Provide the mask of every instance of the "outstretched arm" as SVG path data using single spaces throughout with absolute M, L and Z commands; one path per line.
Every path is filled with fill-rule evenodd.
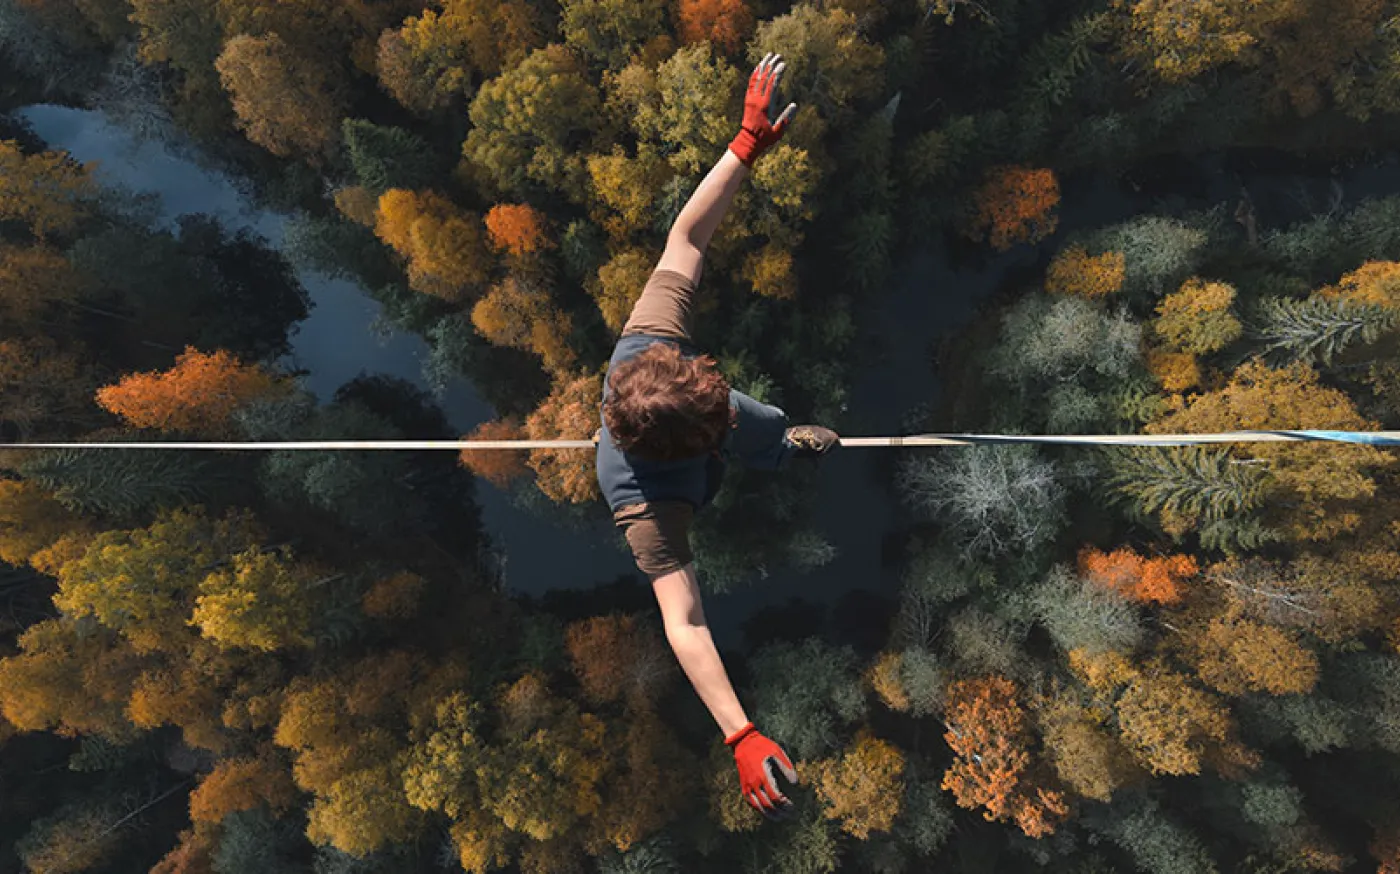
M 780 139 L 796 110 L 796 104 L 791 104 L 776 118 L 772 118 L 773 106 L 785 67 L 779 55 L 768 55 L 754 70 L 749 82 L 741 130 L 719 161 L 700 184 L 678 216 L 668 237 L 667 247 L 656 269 L 675 271 L 698 284 L 703 268 L 704 253 L 755 160 Z
M 669 234 L 666 247 L 656 269 L 672 271 L 687 277 L 697 285 L 703 272 L 703 256 L 713 236 L 723 219 L 749 170 L 732 151 L 727 151 L 697 188 L 677 218 Z

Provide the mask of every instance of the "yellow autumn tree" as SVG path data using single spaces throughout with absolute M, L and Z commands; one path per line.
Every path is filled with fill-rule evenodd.
M 341 119 L 345 113 L 344 91 L 338 73 L 299 52 L 274 32 L 263 36 L 237 35 L 227 42 L 215 65 L 224 87 L 229 94 L 240 127 L 251 141 L 282 157 L 302 156 L 318 163 L 338 141 Z
M 415 290 L 454 302 L 463 301 L 488 281 L 491 264 L 483 227 L 479 216 L 458 209 L 450 200 L 432 191 L 415 192 L 403 189 L 390 189 L 380 196 L 375 226 L 375 234 L 407 261 L 410 284 Z
M 1058 254 L 1048 269 L 1045 286 L 1047 293 L 1075 295 L 1093 299 L 1106 297 L 1121 290 L 1126 276 L 1126 258 L 1121 252 L 1107 252 L 1098 256 L 1092 256 L 1082 246 L 1072 246 Z
M 27 227 L 31 234 L 40 239 L 73 232 L 88 214 L 88 204 L 96 194 L 90 166 L 73 161 L 67 153 L 49 152 L 26 155 L 15 140 L 0 140 L 0 221 L 16 221 Z
M 825 817 L 839 822 L 841 830 L 860 840 L 867 840 L 872 832 L 889 832 L 901 811 L 901 800 L 904 795 L 905 758 L 898 748 L 863 730 L 855 739 L 850 747 L 837 759 L 819 762 L 814 765 L 816 793 L 823 803 Z
M 1302 695 L 1311 691 L 1319 678 L 1319 664 L 1317 656 L 1293 635 L 1279 628 L 1248 619 L 1232 610 L 1216 616 L 1193 635 L 1192 644 L 1196 654 L 1198 674 L 1203 682 L 1226 694 L 1237 696 L 1250 692 L 1261 692 L 1276 695 Z
M 1224 388 L 1179 401 L 1146 427 L 1148 433 L 1194 433 L 1245 430 L 1278 430 L 1311 429 L 1362 431 L 1377 428 L 1358 413 L 1351 399 L 1342 391 L 1323 385 L 1316 370 L 1301 362 L 1277 370 L 1255 360 L 1238 368 Z M 1315 444 L 1265 444 L 1235 447 L 1232 452 L 1239 457 L 1259 459 L 1290 497 L 1278 506 L 1279 513 L 1286 512 L 1294 537 L 1323 539 L 1360 525 L 1360 509 L 1352 503 L 1373 497 L 1378 487 L 1372 473 L 1393 463 L 1391 457 L 1371 447 Z
M 793 299 L 798 292 L 795 257 L 789 248 L 770 243 L 746 257 L 741 272 L 744 279 L 749 282 L 756 294 L 777 299 Z
M 1357 304 L 1380 306 L 1391 310 L 1400 308 L 1400 262 L 1384 261 L 1368 262 L 1358 269 L 1343 276 L 1336 286 L 1323 289 L 1319 292 L 1323 297 L 1341 298 Z
M 598 375 L 578 375 L 558 374 L 551 394 L 527 420 L 525 426 L 528 437 L 534 440 L 566 439 L 571 440 L 589 440 L 601 428 L 598 406 L 602 395 L 602 377 Z M 529 465 L 537 473 L 537 482 L 542 492 L 558 503 L 586 503 L 596 500 L 600 495 L 595 474 L 593 450 L 551 450 L 532 450 Z
M 284 812 L 296 802 L 297 794 L 288 769 L 275 759 L 275 751 L 267 749 L 254 756 L 220 760 L 189 795 L 190 820 L 195 823 L 218 824 L 230 813 L 266 806 L 272 812 Z
M 599 268 L 593 296 L 606 323 L 614 332 L 620 333 L 642 293 L 657 262 L 657 256 L 650 251 L 638 248 L 628 248 L 620 250 L 606 263 Z
M 244 364 L 226 350 L 204 353 L 187 346 L 172 368 L 166 371 L 129 374 L 116 384 L 100 388 L 96 393 L 97 405 L 119 416 L 134 427 L 186 433 L 214 439 L 238 436 L 233 416 L 239 409 L 256 400 L 286 393 L 292 387 L 285 378 L 269 372 L 260 364 Z
M 1165 297 L 1157 307 L 1157 318 L 1152 324 L 1154 332 L 1174 349 L 1197 355 L 1205 355 L 1219 351 L 1243 335 L 1243 326 L 1231 309 L 1236 297 L 1236 289 L 1225 283 L 1192 278 L 1186 281 L 1178 291 Z
M 20 247 L 0 245 L 0 318 L 10 325 L 33 325 L 31 321 L 56 304 L 70 304 L 76 302 L 90 285 L 87 278 L 76 270 L 70 261 L 57 250 L 44 246 Z
M 568 344 L 572 329 L 572 322 L 568 314 L 554 304 L 545 291 L 516 276 L 510 276 L 494 285 L 484 297 L 474 305 L 471 315 L 472 323 L 480 335 L 495 345 L 520 349 L 540 355 L 546 370 L 563 371 L 574 363 L 577 357 Z

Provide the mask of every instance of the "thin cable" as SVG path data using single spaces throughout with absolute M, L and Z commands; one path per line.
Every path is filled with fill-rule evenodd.
M 841 438 L 842 448 L 908 448 L 1027 444 L 1039 445 L 1165 447 L 1230 444 L 1319 442 L 1379 446 L 1400 446 L 1400 431 L 1357 432 L 1304 430 L 1296 431 L 1279 430 L 1194 434 L 1148 435 L 1020 435 L 932 434 L 895 437 Z M 205 451 L 393 451 L 587 450 L 596 448 L 595 440 L 437 440 L 419 441 L 395 441 L 161 442 L 30 442 L 0 443 L 0 449 L 68 450 L 77 449 L 111 449 Z

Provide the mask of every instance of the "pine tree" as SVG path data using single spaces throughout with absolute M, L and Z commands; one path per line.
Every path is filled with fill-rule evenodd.
M 1265 343 L 1264 352 L 1287 361 L 1305 360 L 1310 362 L 1318 360 L 1327 365 L 1354 343 L 1372 343 L 1396 326 L 1399 313 L 1378 305 L 1357 303 L 1347 299 L 1316 296 L 1302 300 L 1272 298 L 1262 301 L 1259 306 L 1259 322 L 1252 332 L 1253 336 Z
M 343 121 L 341 130 L 347 156 L 361 185 L 377 196 L 390 189 L 414 189 L 427 188 L 436 181 L 437 169 L 430 147 L 422 138 L 402 128 L 378 125 L 367 120 L 347 118 Z
M 1165 530 L 1178 537 L 1195 527 L 1207 548 L 1231 550 L 1251 548 L 1272 538 L 1250 515 L 1263 506 L 1270 489 L 1269 475 L 1258 466 L 1240 462 L 1224 450 L 1189 447 L 1172 447 L 1163 449 L 1147 448 L 1114 452 L 1110 457 L 1111 471 L 1107 484 L 1143 515 L 1158 515 Z
M 230 484 L 230 472 L 205 456 L 195 452 L 128 450 L 95 450 L 65 449 L 34 454 L 23 459 L 19 466 L 22 474 L 52 492 L 55 499 L 71 510 L 86 513 L 99 513 L 121 518 L 154 508 L 182 506 L 207 501 L 222 487 Z

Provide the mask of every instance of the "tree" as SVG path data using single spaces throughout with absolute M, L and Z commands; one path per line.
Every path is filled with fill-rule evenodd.
M 636 158 L 628 158 L 619 146 L 615 146 L 611 154 L 588 156 L 587 163 L 590 183 L 590 193 L 594 200 L 594 220 L 616 240 L 621 241 L 651 226 L 654 220 L 655 202 L 669 175 L 668 166 L 654 150 L 644 147 L 639 150 Z
M 798 291 L 794 253 L 785 247 L 770 243 L 746 257 L 741 272 L 743 277 L 752 287 L 754 292 L 760 296 L 783 300 L 796 298 Z
M 811 759 L 832 752 L 842 745 L 841 735 L 846 727 L 864 717 L 866 704 L 858 674 L 854 652 L 848 647 L 830 647 L 814 637 L 798 643 L 781 642 L 768 645 L 755 654 L 750 664 L 753 686 L 753 720 L 781 744 L 793 759 Z
M 1072 573 L 1068 567 L 1061 565 L 1052 569 L 1045 582 L 1032 593 L 1032 603 L 1036 618 L 1045 625 L 1052 638 L 1064 652 L 1080 650 L 1092 653 L 1107 651 L 1132 652 L 1143 641 L 1144 633 L 1137 611 L 1118 589 L 1095 584 Z
M 1227 695 L 1239 696 L 1249 692 L 1262 692 L 1274 695 L 1306 695 L 1316 685 L 1319 674 L 1318 656 L 1282 629 L 1247 619 L 1237 611 L 1227 611 L 1214 617 L 1193 636 L 1192 646 L 1196 654 L 1198 675 L 1205 683 Z
M 1107 252 L 1099 256 L 1091 256 L 1083 247 L 1074 246 L 1064 250 L 1054 258 L 1047 273 L 1045 290 L 1052 294 L 1076 295 L 1092 299 L 1106 297 L 1121 290 L 1126 272 L 1124 255 L 1116 252 Z
M 679 36 L 686 44 L 708 42 L 730 55 L 735 54 L 748 38 L 754 26 L 754 15 L 743 0 L 680 0 L 677 10 Z
M 574 622 L 565 629 L 565 644 L 574 674 L 578 679 L 585 697 L 593 704 L 603 704 L 625 699 L 629 706 L 638 711 L 650 710 L 674 679 L 674 658 L 656 634 L 653 625 L 640 623 L 637 615 L 614 615 Z
M 957 757 L 945 772 L 941 787 L 952 792 L 959 806 L 970 809 L 985 807 L 984 816 L 988 821 L 1011 820 L 1029 837 L 1039 838 L 1052 833 L 1070 811 L 1061 792 L 1036 782 L 1031 770 L 1028 729 L 1025 712 L 1017 700 L 1017 687 L 1005 677 L 993 675 L 954 682 L 948 689 L 944 739 Z
M 190 816 L 193 824 L 217 824 L 232 812 L 250 810 L 263 806 L 279 814 L 291 808 L 296 801 L 296 791 L 287 769 L 273 758 L 270 750 L 251 757 L 223 759 L 202 779 L 189 798 Z
M 12 429 L 23 440 L 42 432 L 64 431 L 92 423 L 91 390 L 94 377 L 76 355 L 44 337 L 23 340 L 0 340 L 0 424 Z
M 82 517 L 68 510 L 42 487 L 34 483 L 20 480 L 0 479 L 0 561 L 20 567 L 28 565 L 35 556 L 69 534 L 81 535 L 87 532 L 90 526 Z
M 55 235 L 70 235 L 88 215 L 96 190 L 92 180 L 90 165 L 78 164 L 65 153 L 54 152 L 26 155 L 15 140 L 0 140 L 0 222 L 19 222 L 36 238 L 43 240 Z
M 150 874 L 213 874 L 213 864 L 212 855 L 217 845 L 217 835 L 210 829 L 188 829 L 180 832 L 177 845 L 172 849 L 151 869 Z
M 1166 342 L 1177 349 L 1197 355 L 1207 355 L 1223 349 L 1242 335 L 1243 326 L 1230 310 L 1237 294 L 1233 287 L 1223 282 L 1209 282 L 1196 278 L 1187 281 L 1180 290 L 1165 297 L 1157 307 L 1157 318 L 1153 324 L 1154 331 Z
M 474 474 L 486 479 L 499 488 L 508 488 L 514 481 L 528 474 L 527 455 L 524 451 L 502 451 L 492 450 L 478 451 L 464 448 L 459 455 L 459 462 Z M 484 422 L 463 438 L 467 440 L 507 440 L 524 439 L 525 433 L 523 426 L 517 419 Z
M 1400 313 L 1379 305 L 1355 303 L 1350 299 L 1316 296 L 1301 300 L 1270 298 L 1259 303 L 1260 322 L 1250 333 L 1264 342 L 1263 353 L 1288 361 L 1319 362 L 1328 365 L 1355 343 L 1372 344 L 1395 327 Z
M 889 832 L 901 811 L 900 803 L 906 790 L 903 779 L 905 768 L 904 755 L 894 746 L 875 737 L 869 731 L 860 733 L 839 758 L 814 764 L 816 791 L 825 808 L 825 817 L 839 822 L 843 831 L 862 841 L 867 840 L 872 832 Z
M 664 5 L 643 0 L 561 0 L 562 14 L 559 28 L 568 45 L 601 66 L 610 69 L 617 69 L 626 65 L 631 56 L 650 40 L 664 34 Z
M 1190 353 L 1176 352 L 1157 347 L 1147 349 L 1145 360 L 1147 370 L 1165 391 L 1176 393 L 1184 392 L 1199 385 L 1204 380 L 1200 362 L 1196 356 Z
M 857 18 L 846 10 L 834 5 L 822 8 L 810 3 L 798 3 L 788 13 L 761 23 L 749 44 L 748 55 L 750 63 L 756 64 L 768 53 L 782 54 L 788 66 L 783 86 L 791 101 L 817 110 L 823 119 L 838 127 L 851 119 L 862 102 L 879 94 L 884 86 L 885 53 L 883 49 L 866 41 L 861 35 Z M 808 139 L 798 136 L 794 141 L 804 146 Z M 801 135 L 801 110 L 795 122 Z
M 1108 553 L 1088 548 L 1079 555 L 1079 566 L 1086 579 L 1095 585 L 1141 603 L 1170 605 L 1180 602 L 1186 593 L 1185 584 L 1200 573 L 1199 565 L 1193 557 L 1186 555 L 1146 557 L 1140 555 L 1130 548 L 1123 547 Z
M 268 652 L 308 646 L 313 642 L 310 633 L 313 605 L 311 591 L 321 573 L 315 569 L 294 565 L 288 546 L 276 553 L 254 549 L 232 556 L 230 568 L 212 573 L 200 583 L 190 624 L 198 627 L 203 635 L 222 648 L 240 647 Z
M 0 315 L 11 325 L 35 327 L 37 318 L 56 304 L 75 304 L 90 286 L 88 279 L 57 251 L 46 246 L 14 247 L 0 245 Z
M 866 679 L 883 703 L 892 710 L 909 713 L 916 717 L 932 715 L 941 709 L 947 681 L 944 670 L 935 656 L 922 648 L 912 647 L 904 650 L 883 653 L 866 672 Z
M 1190 831 L 1165 813 L 1155 800 L 1137 796 L 1132 802 L 1115 805 L 1106 818 L 1093 820 L 1095 830 L 1100 831 L 1130 855 L 1140 870 L 1155 874 L 1218 874 L 1218 869 L 1203 844 Z
M 589 440 L 600 427 L 597 408 L 602 394 L 602 377 L 597 375 L 569 375 L 561 373 L 557 376 L 549 397 L 525 421 L 526 436 L 533 440 L 567 439 L 572 440 Z M 599 494 L 594 467 L 594 453 L 590 450 L 545 450 L 531 450 L 529 466 L 535 471 L 539 488 L 547 497 L 559 503 L 587 504 L 597 499 Z
M 1191 685 L 1184 676 L 1169 669 L 1159 662 L 1152 662 L 1141 671 L 1132 669 L 1115 705 L 1122 738 L 1138 762 L 1155 774 L 1199 774 L 1208 754 L 1220 754 L 1229 759 L 1249 761 L 1251 756 L 1245 750 L 1235 750 L 1231 735 L 1233 728 L 1228 709 L 1214 696 Z
M 1194 433 L 1215 431 L 1308 429 L 1367 430 L 1374 427 L 1357 413 L 1351 400 L 1343 392 L 1323 385 L 1315 371 L 1301 362 L 1276 370 L 1256 361 L 1239 367 L 1226 387 L 1179 403 L 1169 412 L 1146 426 L 1148 433 Z M 1356 515 L 1332 510 L 1328 503 L 1365 499 L 1374 494 L 1375 484 L 1368 471 L 1388 465 L 1389 459 L 1370 447 L 1263 445 L 1255 447 L 1238 447 L 1231 453 L 1236 457 L 1251 457 L 1263 460 L 1273 479 L 1292 496 L 1298 507 L 1290 513 L 1294 536 L 1323 539 L 1358 523 Z
M 97 797 L 69 803 L 50 815 L 36 820 L 15 848 L 27 871 L 33 874 L 74 874 L 93 869 L 118 852 L 122 836 L 117 826 L 123 820 L 123 813 L 114 803 Z
M 62 617 L 40 621 L 26 629 L 17 639 L 18 652 L 0 660 L 0 713 L 8 723 L 23 731 L 54 731 L 61 736 L 97 735 L 120 743 L 130 741 L 134 733 L 126 712 L 131 689 L 141 669 L 142 659 L 131 647 L 120 642 L 113 633 Z
M 1123 292 L 1128 296 L 1159 295 L 1170 289 L 1178 288 L 1200 265 L 1209 236 L 1206 231 L 1180 220 L 1158 216 L 1146 215 L 1092 233 L 1081 241 L 1089 254 L 1115 252 L 1123 254 L 1125 270 Z
M 1183 80 L 1231 62 L 1251 60 L 1255 54 L 1263 30 L 1286 16 L 1287 3 L 1256 9 L 1224 0 L 1209 0 L 1199 3 L 1176 0 L 1139 0 L 1120 4 L 1130 15 L 1131 39 L 1125 42 L 1125 49 L 1151 64 L 1155 71 L 1169 81 Z
M 1058 226 L 1058 217 L 1052 214 L 1060 200 L 1059 185 L 1053 170 L 1014 166 L 990 168 L 983 183 L 974 196 L 975 206 L 965 230 L 970 238 L 977 241 L 986 240 L 995 248 L 1004 252 L 1018 243 L 1038 243 L 1054 232 Z
M 740 71 L 714 52 L 709 43 L 682 47 L 652 71 L 637 63 L 628 67 L 613 80 L 609 103 L 618 105 L 617 112 L 631 125 L 643 142 L 654 145 L 676 171 L 689 179 L 706 170 L 713 161 L 713 155 L 727 146 L 733 135 L 739 113 L 737 101 L 743 81 Z
M 558 248 L 550 235 L 547 218 L 542 212 L 527 204 L 498 204 L 490 209 L 485 217 L 485 226 L 493 248 L 516 258 L 520 258 Z
M 636 303 L 640 297 L 657 262 L 657 256 L 650 251 L 637 248 L 627 248 L 619 251 L 605 264 L 598 271 L 594 298 L 608 327 L 616 333 L 620 334 Z
M 577 357 L 569 345 L 572 323 L 568 314 L 554 304 L 543 290 L 516 276 L 509 276 L 495 286 L 473 307 L 471 315 L 472 323 L 480 335 L 495 345 L 521 349 L 540 355 L 546 370 L 563 371 L 574 363 Z
M 376 235 L 407 260 L 410 285 L 416 290 L 452 302 L 461 302 L 489 279 L 490 263 L 481 221 L 477 215 L 461 211 L 448 199 L 432 191 L 416 192 L 391 188 L 380 197 L 375 227 Z
M 1034 447 L 998 446 L 963 452 L 909 458 L 900 466 L 899 482 L 906 501 L 921 512 L 945 519 L 966 555 L 996 557 L 1012 552 L 1032 551 L 1052 541 L 1063 523 L 1067 493 L 1054 464 L 1040 460 Z
M 439 9 L 428 9 L 404 21 L 399 29 L 385 30 L 379 39 L 377 68 L 381 84 L 404 106 L 424 115 L 450 107 L 460 99 L 471 96 L 474 75 L 493 76 L 523 60 L 527 53 L 546 44 L 544 22 L 537 6 L 525 0 L 445 0 Z
M 281 157 L 302 156 L 318 163 L 336 142 L 346 103 L 340 79 L 335 73 L 299 53 L 274 32 L 264 36 L 238 35 L 228 41 L 215 64 L 224 88 L 229 93 L 239 126 L 252 142 Z
M 233 416 L 237 409 L 253 400 L 278 394 L 286 389 L 285 381 L 259 364 L 244 364 L 224 350 L 203 354 L 192 347 L 187 347 L 169 371 L 128 374 L 119 383 L 98 389 L 96 399 L 99 406 L 121 417 L 135 428 L 151 428 L 174 433 L 182 432 L 212 439 L 236 437 Z
M 1164 531 L 1178 539 L 1191 530 L 1199 530 L 1204 547 L 1234 551 L 1256 546 L 1270 537 L 1253 514 L 1265 504 L 1270 492 L 1270 476 L 1255 465 L 1236 463 L 1228 450 L 1193 447 L 1130 449 L 1110 456 L 1111 471 L 1108 482 L 1122 500 L 1131 501 L 1134 511 L 1149 516 L 1157 515 Z
M 1003 315 L 1000 341 L 990 355 L 989 368 L 992 374 L 1013 383 L 1029 383 L 1037 388 L 1073 381 L 1082 383 L 1096 376 L 1110 383 L 1125 382 L 1140 362 L 1141 328 L 1123 312 L 1108 313 L 1090 301 L 1079 297 L 1052 297 L 1032 294 L 1019 302 Z
M 221 519 L 211 519 L 200 507 L 167 511 L 147 528 L 107 531 L 95 536 L 82 558 L 66 563 L 61 570 L 54 605 L 74 619 L 89 617 L 126 637 L 138 651 L 145 652 L 180 646 L 192 596 L 212 566 L 250 548 L 256 548 L 262 540 L 260 527 L 247 511 L 231 511 Z
M 1047 755 L 1061 781 L 1083 797 L 1102 802 L 1110 801 L 1114 793 L 1133 777 L 1135 769 L 1125 750 L 1103 729 L 1101 716 L 1078 702 L 1074 694 L 1059 688 L 1040 702 L 1037 713 Z
M 1388 261 L 1369 261 L 1361 267 L 1343 276 L 1335 287 L 1320 289 L 1319 294 L 1325 297 L 1346 300 L 1359 305 L 1370 305 L 1394 309 L 1400 306 L 1400 262 Z
M 580 147 L 592 134 L 601 109 L 599 95 L 563 46 L 553 45 L 534 51 L 522 63 L 482 86 L 472 103 L 469 114 L 473 127 L 463 145 L 463 156 L 504 192 L 525 196 L 531 184 L 562 192 L 575 201 L 582 200 L 586 172 Z
M 415 134 L 402 128 L 378 125 L 364 119 L 347 119 L 341 123 L 341 133 L 347 156 L 360 185 L 376 196 L 390 189 L 416 189 L 429 187 L 438 175 L 435 158 L 428 143 Z
M 29 453 L 15 466 L 24 477 L 39 484 L 70 511 L 107 516 L 125 522 L 145 510 L 175 508 L 208 500 L 230 484 L 231 469 L 205 453 L 196 451 L 102 450 L 67 449 Z

